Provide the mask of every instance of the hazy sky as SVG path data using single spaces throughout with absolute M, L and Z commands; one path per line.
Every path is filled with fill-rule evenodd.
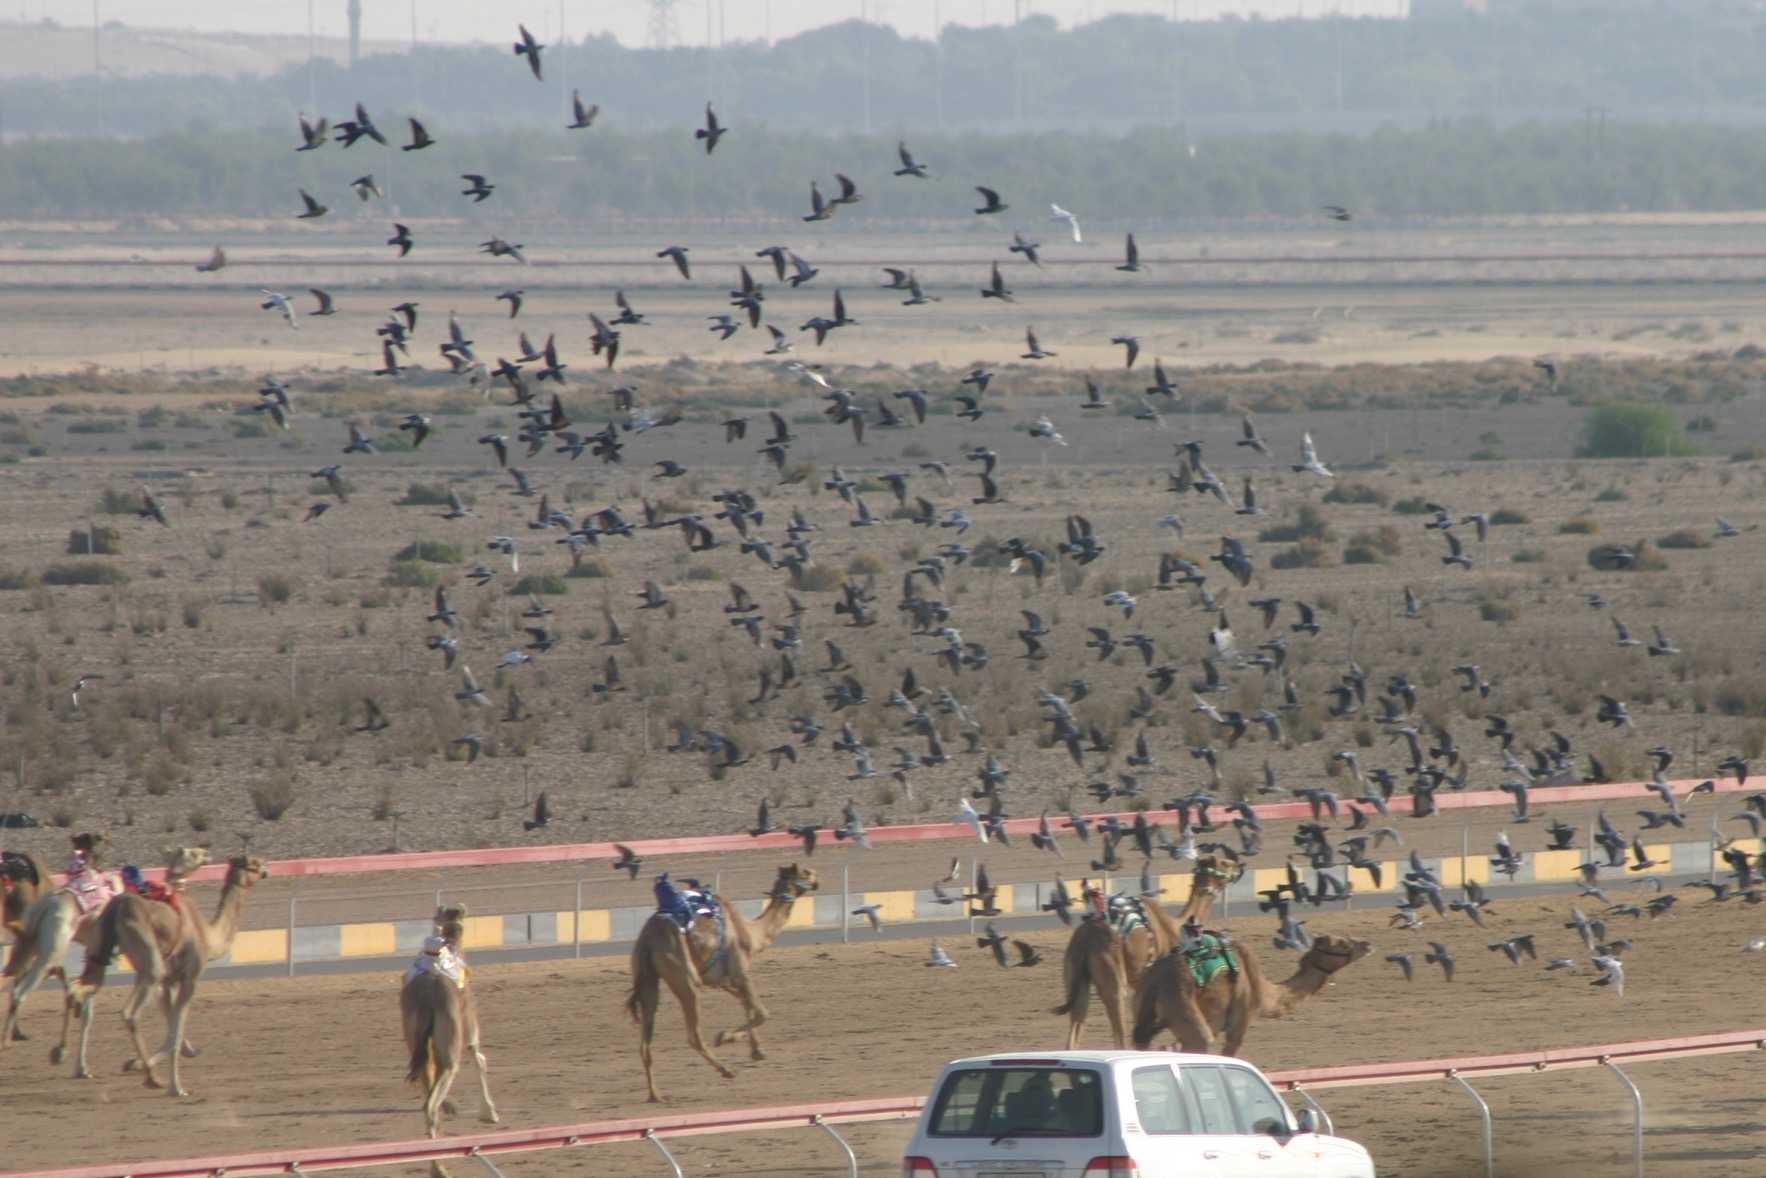
M 517 0 L 506 4 L 475 0 L 362 0 L 364 36 L 373 40 L 409 40 L 414 9 L 420 38 L 439 41 L 504 40 L 522 20 L 544 41 L 557 35 L 562 3 L 564 28 L 573 39 L 587 32 L 609 32 L 628 45 L 646 44 L 650 0 Z M 705 44 L 708 8 L 721 20 L 724 39 L 782 38 L 824 24 L 860 17 L 889 22 L 906 36 L 930 37 L 936 20 L 969 25 L 1005 23 L 1013 19 L 1014 0 L 676 0 L 676 21 L 683 43 Z M 310 10 L 298 0 L 97 0 L 102 19 L 143 27 L 305 34 Z M 1403 13 L 1407 0 L 1155 0 L 1016 0 L 1023 12 L 1051 15 L 1065 26 L 1114 13 L 1170 14 L 1175 7 L 1182 19 L 1205 19 L 1228 13 L 1272 16 Z M 65 25 L 90 27 L 93 9 L 88 0 L 0 0 L 0 16 L 30 20 L 51 17 Z M 346 35 L 346 0 L 314 0 L 311 9 L 314 30 L 321 36 Z

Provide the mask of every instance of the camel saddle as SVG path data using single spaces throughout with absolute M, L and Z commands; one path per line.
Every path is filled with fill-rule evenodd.
M 1125 937 L 1148 922 L 1140 898 L 1124 893 L 1116 893 L 1109 897 L 1106 906 L 1105 916 L 1114 932 L 1119 936 Z
M 0 891 L 24 883 L 38 885 L 42 883 L 31 860 L 25 855 L 8 851 L 0 851 Z
M 466 968 L 462 957 L 439 936 L 427 938 L 421 951 L 408 968 L 405 978 L 406 984 L 425 974 L 438 975 L 453 983 L 456 987 L 464 989 L 466 984 Z
M 1178 949 L 1198 988 L 1204 987 L 1215 977 L 1224 970 L 1237 974 L 1240 968 L 1240 959 L 1224 935 L 1212 932 L 1201 932 Z
M 723 938 L 723 915 L 715 895 L 707 889 L 679 888 L 677 892 L 682 902 L 681 907 L 673 912 L 659 908 L 658 913 L 666 916 L 684 932 L 690 929 L 694 922 L 703 917 L 712 917 L 718 922 L 720 945 Z
M 69 875 L 61 891 L 72 897 L 79 912 L 84 915 L 100 909 L 122 891 L 114 875 L 89 868 Z

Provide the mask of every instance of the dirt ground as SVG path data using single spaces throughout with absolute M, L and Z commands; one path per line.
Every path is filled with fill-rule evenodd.
M 1763 925 L 1756 909 L 1686 898 L 1675 915 L 1631 928 L 1624 997 L 1587 984 L 1593 974 L 1574 934 L 1562 929 L 1569 898 L 1541 898 L 1504 905 L 1482 931 L 1459 918 L 1421 933 L 1397 934 L 1377 912 L 1320 917 L 1312 929 L 1374 939 L 1376 950 L 1290 1019 L 1257 1025 L 1247 1055 L 1267 1069 L 1596 1043 L 1733 1029 L 1759 1022 L 1755 1000 L 1766 958 L 1739 950 Z M 115 1070 L 126 1046 L 116 1017 L 121 991 L 102 994 L 91 1053 L 100 1079 L 77 1083 L 42 1060 L 49 1011 L 29 1022 L 36 1039 L 8 1050 L 0 1094 L 8 1113 L 8 1163 L 14 1167 L 418 1136 L 422 1125 L 413 1095 L 404 1088 L 393 975 L 204 984 L 191 1021 L 192 1038 L 205 1050 L 185 1071 L 193 1096 L 170 1117 L 166 1099 Z M 730 1057 L 738 1078 L 722 1082 L 684 1046 L 677 1010 L 666 1001 L 658 1034 L 657 1074 L 672 1111 L 923 1093 L 940 1062 L 960 1055 L 1058 1045 L 1065 1021 L 1047 1012 L 1059 997 L 1059 930 L 1028 935 L 1049 959 L 1035 968 L 998 970 L 984 951 L 948 940 L 959 969 L 926 970 L 920 941 L 779 949 L 761 958 L 757 983 L 772 1012 L 763 1063 Z M 494 1095 L 509 1127 L 643 1115 L 634 1030 L 622 1012 L 626 962 L 610 960 L 479 968 L 477 980 Z M 1766 1152 L 1759 1125 L 1758 1059 L 1741 1055 L 1633 1067 L 1646 1101 L 1647 1173 L 1689 1176 L 1746 1173 Z M 1499 1174 L 1627 1173 L 1628 1106 L 1612 1076 L 1592 1071 L 1481 1082 L 1495 1115 Z M 1447 1178 L 1476 1172 L 1476 1115 L 1459 1089 L 1444 1084 L 1320 1092 L 1340 1132 L 1367 1142 L 1384 1174 Z M 684 1140 L 676 1147 L 688 1174 L 838 1174 L 833 1143 L 807 1132 Z M 506 1172 L 653 1176 L 660 1165 L 643 1146 L 509 1159 Z M 854 1128 L 868 1174 L 892 1171 L 909 1123 Z M 1540 957 L 1574 956 L 1575 972 L 1546 972 L 1538 962 L 1508 963 L 1484 944 L 1523 931 L 1537 934 Z M 65 1111 L 74 1099 L 106 1117 L 107 1133 L 77 1154 L 70 1152 Z M 1284 955 L 1267 948 L 1270 918 L 1242 916 L 1231 923 L 1282 977 Z M 1420 960 L 1427 939 L 1445 940 L 1459 962 L 1452 984 Z M 477 1093 L 463 1074 L 456 1132 L 472 1131 Z M 709 1025 L 731 1023 L 735 1004 L 720 994 L 707 1001 Z M 1415 953 L 1417 980 L 1407 985 L 1385 954 Z M 1105 1027 L 1095 1011 L 1087 1041 L 1098 1043 Z M 1684 980 L 1687 962 L 1698 962 L 1697 983 Z

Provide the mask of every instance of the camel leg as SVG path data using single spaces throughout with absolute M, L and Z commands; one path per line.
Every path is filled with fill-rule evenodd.
M 1252 1008 L 1247 985 L 1237 984 L 1227 1007 L 1222 1032 L 1223 1041 L 1220 1053 L 1229 1056 L 1237 1056 L 1245 1038 L 1254 1020 L 1255 1013 Z
M 768 1020 L 768 1012 L 753 993 L 751 987 L 744 983 L 741 989 L 737 991 L 737 997 L 742 1004 L 747 1022 L 742 1026 L 728 1032 L 720 1032 L 714 1042 L 720 1045 L 725 1042 L 748 1039 L 751 1049 L 751 1059 L 757 1061 L 765 1059 L 766 1055 L 758 1041 L 756 1029 Z
M 19 1027 L 19 1013 L 24 1002 L 50 973 L 60 971 L 59 963 L 71 939 L 71 930 L 58 922 L 45 920 L 37 935 L 48 939 L 47 945 L 33 946 L 33 951 L 26 965 L 13 981 L 4 1027 L 0 1027 L 0 1050 L 10 1041 L 23 1041 L 28 1038 Z M 22 943 L 14 949 L 15 954 L 26 951 Z
M 704 1041 L 700 1024 L 699 991 L 686 978 L 664 975 L 666 980 L 681 1006 L 689 1044 L 695 1050 L 726 1079 L 733 1079 L 735 1074 L 714 1055 Z
M 468 1045 L 472 1053 L 481 1091 L 481 1107 L 480 1118 L 484 1123 L 499 1124 L 500 1120 L 488 1086 L 488 1064 L 480 1044 L 479 1029 L 475 1019 L 472 1024 Z
M 96 991 L 88 989 L 84 991 L 79 1001 L 80 1015 L 80 1032 L 74 1077 L 78 1079 L 91 1079 L 93 1075 L 88 1064 L 88 1047 L 93 1015 L 93 1003 Z M 74 998 L 70 995 L 70 1002 Z
M 169 1059 L 170 1075 L 169 1095 L 176 1097 L 188 1096 L 188 1092 L 181 1083 L 180 1072 L 184 1027 L 187 1019 L 189 1007 L 194 995 L 195 978 L 179 984 L 177 997 L 167 1003 L 169 1022 L 167 1045 L 163 1052 Z
M 59 977 L 64 991 L 62 1024 L 59 1042 L 50 1052 L 51 1063 L 59 1065 L 64 1061 L 70 1039 L 73 1020 L 83 1003 L 76 992 L 74 982 L 70 980 L 65 969 L 59 967 L 54 971 Z
M 123 1008 L 122 1017 L 135 1049 L 135 1058 L 125 1062 L 123 1070 L 127 1072 L 140 1068 L 144 1073 L 144 1084 L 149 1087 L 160 1087 L 152 1072 L 152 1066 L 140 1023 L 141 1012 L 159 985 L 156 979 L 138 974 L 136 984 Z
M 1124 979 L 1118 973 L 1103 970 L 1093 979 L 1110 1025 L 1115 1045 L 1118 1050 L 1123 1050 L 1126 1044 L 1125 1033 L 1125 1006 L 1126 1000 Z
M 438 1139 L 441 1135 L 443 1107 L 447 1102 L 447 1097 L 459 1069 L 460 1059 L 450 1058 L 443 1067 L 439 1061 L 425 1108 L 429 1137 Z

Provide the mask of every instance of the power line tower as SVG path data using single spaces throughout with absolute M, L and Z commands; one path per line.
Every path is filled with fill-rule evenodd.
M 348 0 L 347 8 L 348 32 L 348 67 L 353 71 L 357 66 L 360 50 L 362 8 L 360 0 Z
M 653 49 L 667 49 L 676 47 L 681 43 L 676 11 L 683 0 L 647 0 L 649 9 L 648 30 L 648 46 Z

